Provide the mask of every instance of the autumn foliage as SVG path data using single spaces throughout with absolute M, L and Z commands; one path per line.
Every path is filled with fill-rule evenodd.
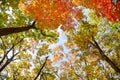
M 58 26 L 62 24 L 62 28 L 65 29 L 70 29 L 74 27 L 75 25 L 76 27 L 76 23 L 74 19 L 80 20 L 81 16 L 82 18 L 81 11 L 77 6 L 81 5 L 88 8 L 95 9 L 98 16 L 102 16 L 104 17 L 106 16 L 110 21 L 115 22 L 119 21 L 120 17 L 120 1 L 117 1 L 115 5 L 112 1 L 113 0 L 20 0 L 20 8 L 26 15 L 31 17 L 36 20 L 36 21 L 39 25 L 39 29 L 47 28 L 50 29 L 54 29 L 58 27 Z
M 79 20 L 81 16 L 81 12 L 75 5 L 73 6 L 72 2 L 68 0 L 30 0 L 32 1 L 28 0 L 24 1 L 25 0 L 21 0 L 20 3 L 20 7 L 21 9 L 25 14 L 30 16 L 36 20 L 36 22 L 38 22 L 40 27 L 39 27 L 40 29 L 47 28 L 52 28 L 52 29 L 56 28 L 60 25 L 62 24 L 62 28 L 64 29 L 65 28 L 72 28 L 77 24 L 75 23 L 73 18 L 77 18 L 75 19 Z
M 113 22 L 116 22 L 120 20 L 120 1 L 118 0 L 116 1 L 118 2 L 114 3 L 113 0 L 75 0 L 80 4 L 78 5 L 83 5 L 83 6 L 88 8 L 95 9 L 98 16 L 106 16 L 108 19 L 109 20 Z
M 1 0 L 0 3 L 0 80 L 57 80 L 120 80 L 120 0 Z

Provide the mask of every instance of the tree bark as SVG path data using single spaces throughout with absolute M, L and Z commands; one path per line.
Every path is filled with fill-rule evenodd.
M 4 36 L 10 34 L 17 33 L 25 31 L 32 29 L 36 29 L 35 26 L 35 21 L 31 24 L 33 25 L 29 25 L 22 27 L 17 27 L 5 28 L 1 28 L 0 31 L 0 36 Z

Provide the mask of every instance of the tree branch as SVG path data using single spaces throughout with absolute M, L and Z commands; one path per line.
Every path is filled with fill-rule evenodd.
M 14 45 L 12 45 L 12 46 L 7 52 L 5 51 L 4 55 L 0 62 L 0 66 L 2 64 L 5 59 L 6 57 L 7 59 L 7 55 L 14 47 Z
M 35 80 L 37 79 L 42 71 L 42 70 L 44 67 L 48 58 L 48 56 L 47 56 L 44 63 L 43 64 L 39 71 L 37 75 L 34 79 Z
M 29 30 L 30 29 L 36 29 L 35 25 L 35 21 L 30 25 L 29 25 L 22 27 L 17 27 L 5 28 L 1 28 L 0 31 L 0 36 L 4 36 L 10 34 L 17 33 Z
M 117 66 L 111 59 L 108 59 L 110 58 L 106 56 L 103 51 L 100 47 L 99 45 L 94 38 L 93 36 L 93 41 L 95 42 L 91 44 L 96 47 L 98 50 L 103 59 L 113 68 L 116 72 L 120 73 L 120 68 L 118 67 Z
M 13 44 L 11 48 L 7 51 L 5 52 L 3 57 L 1 61 L 0 62 L 1 68 L 0 69 L 0 73 L 12 60 L 13 62 L 14 57 L 19 53 L 18 51 L 15 55 L 13 52 L 13 56 L 12 54 L 11 58 L 8 58 L 8 54 L 12 49 L 14 52 L 14 47 L 16 46 L 23 41 L 24 38 L 22 39 L 15 44 Z M 6 57 L 6 60 L 4 64 L 2 65 L 1 65 L 5 59 Z

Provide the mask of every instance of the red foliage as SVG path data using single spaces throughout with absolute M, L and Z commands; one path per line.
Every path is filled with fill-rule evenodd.
M 46 27 L 47 28 L 56 28 L 61 24 L 62 24 L 62 28 L 73 28 L 76 24 L 73 20 L 73 18 L 75 18 L 79 20 L 81 16 L 80 10 L 72 4 L 71 0 L 35 0 L 29 1 L 31 0 L 25 0 L 27 1 L 20 0 L 20 7 L 22 11 L 24 11 L 25 14 L 29 15 L 37 21 L 41 27 L 38 27 L 41 29 Z
M 38 28 L 42 29 L 46 28 L 50 29 L 54 29 L 56 28 L 61 24 L 62 24 L 62 28 L 65 29 L 69 29 L 73 28 L 76 24 L 74 20 L 72 19 L 75 18 L 78 20 L 80 20 L 82 16 L 81 14 L 81 10 L 76 7 L 78 5 L 82 5 L 88 8 L 90 8 L 95 9 L 98 16 L 104 16 L 105 18 L 105 15 L 108 19 L 109 20 L 113 22 L 116 22 L 120 20 L 120 1 L 117 1 L 116 5 L 113 4 L 112 0 L 20 0 L 20 7 L 23 12 L 27 15 L 31 16 L 32 18 L 36 20 L 36 22 L 41 26 Z
M 96 10 L 98 16 L 106 16 L 110 21 L 115 22 L 120 20 L 120 2 L 119 0 L 115 6 L 112 1 L 113 0 L 77 0 L 79 1 L 79 5 L 82 5 L 88 8 L 91 8 Z
M 107 16 L 107 18 L 111 21 L 115 22 L 119 20 L 117 19 L 120 19 L 120 10 L 118 10 L 118 7 L 120 9 L 120 7 L 115 6 L 112 2 L 112 0 L 101 0 L 99 4 L 100 7 L 101 5 L 100 10 L 104 9 L 103 10 L 103 15 Z M 117 2 L 117 4 L 118 4 L 118 3 Z

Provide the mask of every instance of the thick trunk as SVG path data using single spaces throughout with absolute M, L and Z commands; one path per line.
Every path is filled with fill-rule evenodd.
M 34 27 L 30 27 L 32 26 L 28 27 L 21 27 L 13 28 L 15 27 L 9 28 L 1 28 L 0 31 L 0 36 L 3 36 L 14 33 L 17 33 L 29 30 L 30 29 L 34 29 Z
M 17 27 L 5 28 L 1 28 L 0 31 L 0 36 L 4 36 L 10 34 L 17 33 L 29 30 L 30 29 L 36 29 L 35 26 L 35 21 L 30 25 L 29 25 L 22 27 Z

